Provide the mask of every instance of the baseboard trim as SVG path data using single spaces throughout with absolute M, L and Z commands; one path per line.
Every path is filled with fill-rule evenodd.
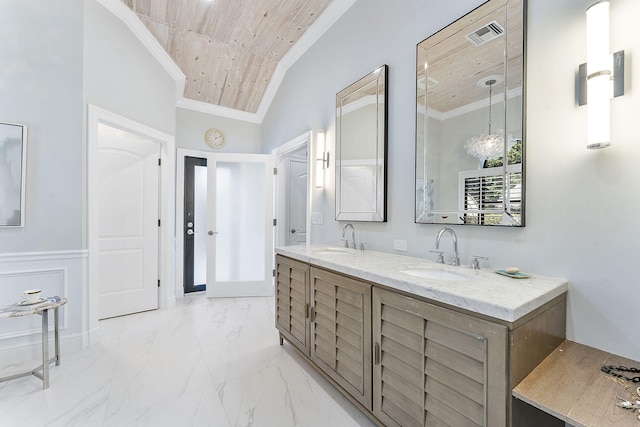
M 0 348 L 0 366 L 4 366 L 32 360 L 40 360 L 42 356 L 41 341 L 41 337 L 39 333 L 34 339 L 36 342 L 21 343 L 6 347 Z M 75 334 L 73 335 L 60 336 L 60 357 L 63 362 L 64 357 L 70 353 L 82 350 L 87 339 L 87 334 Z M 53 339 L 53 331 L 50 331 L 50 354 L 52 354 L 54 342 Z

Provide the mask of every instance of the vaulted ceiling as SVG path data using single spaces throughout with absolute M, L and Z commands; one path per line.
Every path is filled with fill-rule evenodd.
M 121 0 L 134 12 L 186 76 L 184 98 L 251 113 L 256 113 L 279 62 L 328 7 L 333 0 Z

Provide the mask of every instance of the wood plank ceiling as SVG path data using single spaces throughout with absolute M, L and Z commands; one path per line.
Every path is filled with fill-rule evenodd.
M 427 49 L 428 71 L 429 82 L 426 86 L 429 98 L 429 107 L 440 112 L 447 112 L 470 104 L 488 98 L 488 86 L 478 83 L 490 76 L 499 76 L 503 78 L 505 74 L 504 53 L 508 56 L 506 85 L 508 89 L 521 88 L 523 83 L 523 13 L 522 0 L 511 0 L 508 7 L 502 6 L 508 2 L 504 0 L 494 0 L 496 9 L 492 12 L 487 13 L 487 8 L 480 7 L 471 12 L 455 23 L 436 33 L 419 44 L 419 53 L 421 48 Z M 508 30 L 506 34 L 480 46 L 476 46 L 467 39 L 466 35 L 492 22 L 495 21 Z M 423 52 L 421 60 L 417 60 L 417 75 L 424 77 L 425 57 Z M 497 83 L 494 96 L 504 91 L 504 83 Z M 423 78 L 420 83 L 424 89 L 425 82 Z M 417 100 L 423 105 L 424 101 L 423 97 Z
M 256 112 L 278 63 L 330 4 L 331 0 L 121 0 L 133 10 L 187 77 L 184 97 L 198 101 L 252 113 Z

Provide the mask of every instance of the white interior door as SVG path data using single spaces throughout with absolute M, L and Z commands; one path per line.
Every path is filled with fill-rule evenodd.
M 273 161 L 272 155 L 207 154 L 207 279 L 206 292 L 208 297 L 257 296 L 269 296 L 273 294 Z
M 98 169 L 98 315 L 100 319 L 158 308 L 159 172 L 160 144 L 102 124 L 99 126 Z
M 274 214 L 277 219 L 276 234 L 276 245 L 280 246 L 309 243 L 311 238 L 312 184 L 310 177 L 310 162 L 309 155 L 313 133 L 309 131 L 275 148 L 272 152 L 277 163 L 278 172 L 275 180 L 275 196 L 274 201 L 276 208 Z M 291 235 L 297 233 L 291 233 L 292 229 L 301 230 L 301 235 L 293 237 L 295 242 L 291 243 Z M 296 172 L 292 175 L 290 164 L 297 161 Z M 296 212 L 294 223 L 294 227 L 291 227 L 291 220 L 292 212 Z M 291 210 L 292 200 L 296 207 Z

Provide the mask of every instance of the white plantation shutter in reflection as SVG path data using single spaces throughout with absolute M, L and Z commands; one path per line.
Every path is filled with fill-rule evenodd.
M 509 166 L 505 175 L 502 167 L 491 168 L 460 172 L 460 210 L 464 212 L 464 222 L 468 224 L 498 225 L 510 220 L 510 217 L 504 218 L 503 212 L 510 212 L 518 221 L 521 217 L 522 207 L 521 187 L 522 179 L 521 164 Z

